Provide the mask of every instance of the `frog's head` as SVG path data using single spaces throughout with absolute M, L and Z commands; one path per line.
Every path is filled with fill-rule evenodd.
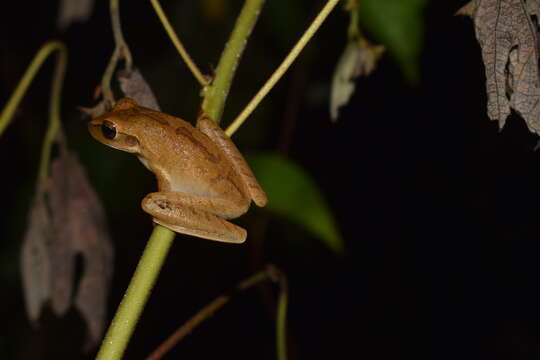
M 88 124 L 88 128 L 91 135 L 97 140 L 113 148 L 132 153 L 140 154 L 141 148 L 141 141 L 145 131 L 145 121 L 140 121 L 140 108 L 134 100 L 125 98 L 118 101 L 112 110 L 92 120 Z

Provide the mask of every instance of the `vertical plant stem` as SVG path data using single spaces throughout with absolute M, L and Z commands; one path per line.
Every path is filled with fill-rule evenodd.
M 120 18 L 119 7 L 119 0 L 110 0 L 110 12 L 113 34 L 116 46 L 121 49 L 122 56 L 125 60 L 126 64 L 126 68 L 128 72 L 131 72 L 133 62 L 131 53 L 123 36 Z
M 102 345 L 96 359 L 101 360 L 121 359 L 127 345 L 158 276 L 167 254 L 174 238 L 175 233 L 161 226 L 156 226 L 153 231 L 122 301 L 102 343 Z
M 277 280 L 280 286 L 280 290 L 277 307 L 276 332 L 276 342 L 277 356 L 278 360 L 287 360 L 287 340 L 286 331 L 287 327 L 286 322 L 287 318 L 288 296 L 288 291 L 287 280 L 285 276 L 281 273 Z
M 207 86 L 202 107 L 206 114 L 217 123 L 219 123 L 223 112 L 224 107 L 237 66 L 247 43 L 247 40 L 257 20 L 265 0 L 246 0 L 229 39 L 223 51 L 216 69 L 215 77 L 211 85 Z
M 115 48 L 107 66 L 101 82 L 101 87 L 105 101 L 111 106 L 114 102 L 114 97 L 111 88 L 111 80 L 115 69 L 119 60 L 123 58 L 126 63 L 126 69 L 128 73 L 132 71 L 132 56 L 128 46 L 124 39 L 121 26 L 119 10 L 119 0 L 110 0 L 109 4 L 112 28 L 115 44 Z
M 231 136 L 242 124 L 249 116 L 268 93 L 284 74 L 288 69 L 308 42 L 315 34 L 330 13 L 340 0 L 328 0 L 326 4 L 283 61 L 270 77 L 264 85 L 232 123 L 225 131 L 228 136 Z
M 59 48 L 58 55 L 52 82 L 51 93 L 49 107 L 49 124 L 43 142 L 39 169 L 38 174 L 38 182 L 43 184 L 47 181 L 52 147 L 57 137 L 58 132 L 61 127 L 60 112 L 60 107 L 61 95 L 67 64 L 67 50 L 65 48 Z
M 350 8 L 348 10 L 350 14 L 350 20 L 348 30 L 348 36 L 349 40 L 353 40 L 358 39 L 362 37 L 359 26 L 359 14 L 358 7 L 359 5 L 357 1 L 355 1 L 351 3 Z

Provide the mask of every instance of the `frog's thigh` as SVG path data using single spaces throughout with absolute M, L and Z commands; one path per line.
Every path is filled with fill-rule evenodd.
M 197 128 L 206 135 L 224 151 L 224 153 L 233 164 L 247 186 L 250 195 L 254 202 L 259 206 L 265 206 L 267 202 L 267 197 L 264 191 L 258 183 L 249 166 L 240 152 L 232 141 L 214 121 L 206 117 L 203 116 L 198 118 L 197 123 Z
M 234 243 L 241 243 L 245 241 L 247 234 L 244 229 L 221 218 L 212 213 L 228 216 L 241 210 L 233 207 L 231 210 L 231 205 L 220 199 L 208 198 L 175 192 L 155 192 L 147 195 L 142 202 L 142 208 L 153 217 L 155 222 L 171 229 L 176 232 L 195 236 L 211 240 Z

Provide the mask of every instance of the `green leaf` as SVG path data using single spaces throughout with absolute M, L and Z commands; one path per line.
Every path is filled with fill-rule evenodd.
M 419 81 L 419 57 L 423 42 L 424 25 L 422 12 L 428 0 L 362 0 L 358 9 L 361 22 L 364 27 L 375 37 L 377 41 L 382 43 L 388 51 L 398 62 L 408 80 L 414 83 Z
M 340 254 L 344 252 L 343 240 L 338 231 L 333 215 L 318 186 L 309 174 L 298 165 L 289 159 L 276 154 L 268 153 L 257 153 L 246 156 L 260 184 L 267 194 L 269 200 L 266 209 L 290 220 L 300 225 L 317 237 L 327 246 L 336 253 Z

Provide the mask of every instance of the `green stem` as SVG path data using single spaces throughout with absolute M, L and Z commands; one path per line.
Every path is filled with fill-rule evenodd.
M 33 79 L 44 62 L 52 52 L 59 51 L 60 61 L 65 64 L 67 54 L 67 50 L 64 44 L 55 40 L 46 43 L 42 46 L 30 64 L 2 111 L 0 115 L 0 137 L 11 122 L 15 111 L 26 92 Z M 51 105 L 54 103 L 53 98 L 51 98 Z
M 297 57 L 309 41 L 317 31 L 330 13 L 340 0 L 328 0 L 323 8 L 308 28 L 283 61 L 259 91 L 226 130 L 226 134 L 230 136 L 239 128 L 273 87 L 277 83 Z
M 119 48 L 115 48 L 111 57 L 108 63 L 105 71 L 102 77 L 101 86 L 102 91 L 104 100 L 108 103 L 108 106 L 112 106 L 114 103 L 114 97 L 111 88 L 111 80 L 115 70 L 118 62 L 120 58 L 120 53 Z
M 159 19 L 173 44 L 188 67 L 201 86 L 205 86 L 208 85 L 208 80 L 202 73 L 197 66 L 189 54 L 186 50 L 164 13 L 162 8 L 158 0 L 150 0 L 153 7 Z
M 348 36 L 349 40 L 356 40 L 362 37 L 361 34 L 359 26 L 359 17 L 358 4 L 356 4 L 350 9 L 349 10 L 350 16 L 350 20 L 348 30 Z
M 60 105 L 61 95 L 67 64 L 67 50 L 64 48 L 59 50 L 58 58 L 53 76 L 50 101 L 49 106 L 49 125 L 44 138 L 41 155 L 38 177 L 38 181 L 43 185 L 47 181 L 52 147 L 57 137 L 58 132 L 61 126 L 60 113 Z
M 278 280 L 280 286 L 280 290 L 277 307 L 276 330 L 276 340 L 277 356 L 278 360 L 285 360 L 287 359 L 286 324 L 287 315 L 288 297 L 288 290 L 287 281 L 284 275 L 281 275 Z
M 211 85 L 207 86 L 202 107 L 206 114 L 217 123 L 219 123 L 222 115 L 225 102 L 238 64 L 247 43 L 247 40 L 257 20 L 265 0 L 246 0 L 229 39 L 223 51 L 217 67 L 215 77 Z
M 132 278 L 130 284 L 102 343 L 102 345 L 96 359 L 121 359 L 127 345 L 158 276 L 167 254 L 174 238 L 175 233 L 163 227 L 158 225 L 154 229 Z
M 55 40 L 47 42 L 43 45 L 35 56 L 4 108 L 0 116 L 0 137 L 11 121 L 15 110 L 18 106 L 32 81 L 44 62 L 53 51 L 58 51 L 58 56 L 53 77 L 49 108 L 49 123 L 43 142 L 39 169 L 38 174 L 38 183 L 43 184 L 47 181 L 51 150 L 61 124 L 60 117 L 60 104 L 62 87 L 67 64 L 67 50 L 64 44 Z

